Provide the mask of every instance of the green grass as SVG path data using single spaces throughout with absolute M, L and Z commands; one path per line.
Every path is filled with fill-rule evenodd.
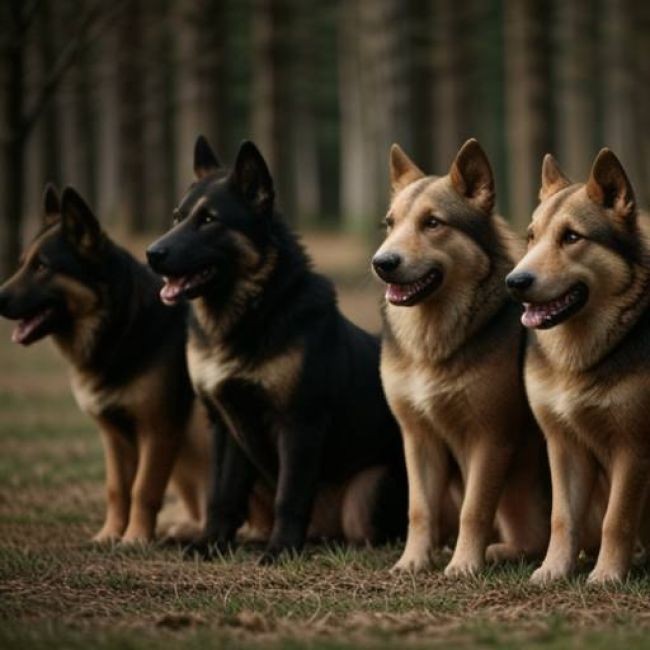
M 68 390 L 65 367 L 50 346 L 42 343 L 26 351 L 9 345 L 7 325 L 0 325 L 0 367 L 8 368 L 0 379 L 0 649 L 79 648 L 154 650 L 161 648 L 312 648 L 322 650 L 341 648 L 545 648 L 650 648 L 650 577 L 640 568 L 622 587 L 601 589 L 585 585 L 586 568 L 577 579 L 543 589 L 527 583 L 532 567 L 526 564 L 491 569 L 479 578 L 449 582 L 439 572 L 449 555 L 440 553 L 435 570 L 423 576 L 391 576 L 387 570 L 400 554 L 397 547 L 372 550 L 335 546 L 311 546 L 304 556 L 271 568 L 256 566 L 257 551 L 245 549 L 210 563 L 183 560 L 178 549 L 154 545 L 137 548 L 91 545 L 88 540 L 101 524 L 103 513 L 102 477 L 103 467 L 100 442 L 89 420 L 78 412 Z

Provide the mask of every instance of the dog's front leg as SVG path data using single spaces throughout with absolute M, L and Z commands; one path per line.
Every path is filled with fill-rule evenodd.
M 431 563 L 431 551 L 440 546 L 440 523 L 443 497 L 448 483 L 449 463 L 449 453 L 442 438 L 438 437 L 422 419 L 406 407 L 402 409 L 396 408 L 397 418 L 401 426 L 408 478 L 409 510 L 409 521 L 406 545 L 400 560 L 394 565 L 392 571 L 408 571 L 417 572 L 428 568 Z
M 548 550 L 541 566 L 532 574 L 531 581 L 537 583 L 543 583 L 565 577 L 573 571 L 579 550 L 580 533 L 592 492 L 596 475 L 596 462 L 591 453 L 585 446 L 574 440 L 571 434 L 556 430 L 551 432 L 549 427 L 544 426 L 550 463 L 552 490 L 551 531 Z
M 221 421 L 213 421 L 214 435 L 213 466 L 205 532 L 201 539 L 185 549 L 187 554 L 199 553 L 208 560 L 217 554 L 226 552 L 234 542 L 236 533 L 247 518 L 249 499 L 257 473 L 254 467 L 239 444 Z
M 612 460 L 611 473 L 611 486 L 609 502 L 603 524 L 602 542 L 596 565 L 587 581 L 593 583 L 620 582 L 625 578 L 629 570 L 646 495 L 650 465 L 649 461 L 627 450 L 616 453 Z
M 107 501 L 105 522 L 101 529 L 92 539 L 97 542 L 114 541 L 119 540 L 127 526 L 129 518 L 130 494 L 137 463 L 137 451 L 134 443 L 128 440 L 125 434 L 115 427 L 104 421 L 99 421 L 100 429 L 104 449 L 106 478 L 106 495 Z
M 279 473 L 274 509 L 274 524 L 269 542 L 260 562 L 264 564 L 271 564 L 284 552 L 295 553 L 300 552 L 303 547 L 317 489 L 321 463 L 323 436 L 321 430 L 306 426 L 300 427 L 290 427 L 283 430 L 278 437 Z
M 121 542 L 128 543 L 152 541 L 154 535 L 156 520 L 177 454 L 179 443 L 178 435 L 169 430 L 169 423 L 156 422 L 149 427 L 142 427 L 138 434 L 138 465 L 131 493 L 131 506 L 128 525 Z
M 466 488 L 460 516 L 459 531 L 457 542 L 452 558 L 445 570 L 445 576 L 452 577 L 475 574 L 484 567 L 486 546 L 493 529 L 495 514 L 507 471 L 513 456 L 513 450 L 490 440 L 486 441 L 479 439 L 469 451 L 465 474 Z

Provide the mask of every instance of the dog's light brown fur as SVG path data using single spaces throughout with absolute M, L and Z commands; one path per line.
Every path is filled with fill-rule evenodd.
M 543 582 L 566 576 L 574 569 L 585 517 L 602 520 L 603 504 L 607 502 L 607 491 L 592 492 L 598 476 L 607 478 L 609 497 L 602 528 L 601 549 L 589 582 L 620 581 L 627 575 L 644 506 L 650 467 L 650 344 L 646 327 L 650 294 L 650 240 L 648 236 L 648 217 L 637 214 L 631 187 L 618 160 L 606 149 L 597 156 L 588 183 L 572 185 L 548 155 L 543 164 L 541 202 L 532 217 L 530 248 L 515 270 L 533 273 L 536 281 L 523 299 L 541 303 L 555 298 L 580 281 L 589 288 L 588 303 L 576 314 L 550 329 L 534 331 L 527 354 L 525 377 L 530 403 L 547 439 L 553 486 L 552 533 L 545 561 L 533 575 L 533 582 Z M 583 236 L 569 245 L 562 243 L 562 234 L 569 229 Z M 616 244 L 620 239 L 631 252 Z
M 386 304 L 385 313 L 386 328 L 381 369 L 387 398 L 402 428 L 409 481 L 409 529 L 406 547 L 395 569 L 419 570 L 429 566 L 431 550 L 441 543 L 440 517 L 452 468 L 458 466 L 464 487 L 458 541 L 446 575 L 474 573 L 485 565 L 487 543 L 494 538 L 495 513 L 500 542 L 488 548 L 487 559 L 497 560 L 541 553 L 548 539 L 548 507 L 544 492 L 543 440 L 527 407 L 521 375 L 520 352 L 522 334 L 516 306 L 508 300 L 503 279 L 515 264 L 517 244 L 502 220 L 492 214 L 494 195 L 492 176 L 485 156 L 476 141 L 468 141 L 460 151 L 447 177 L 425 177 L 397 146 L 392 149 L 391 172 L 394 194 L 389 213 L 390 230 L 380 251 L 398 252 L 404 260 L 405 283 L 423 275 L 433 266 L 443 269 L 444 281 L 433 294 L 411 308 Z M 433 214 L 443 223 L 430 231 L 424 223 Z M 484 234 L 482 243 L 469 232 L 470 224 Z

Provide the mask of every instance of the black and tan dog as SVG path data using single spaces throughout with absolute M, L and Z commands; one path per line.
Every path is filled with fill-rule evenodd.
M 158 513 L 170 476 L 186 507 L 190 525 L 182 534 L 200 533 L 205 517 L 210 446 L 209 425 L 203 408 L 193 394 L 185 361 L 186 311 L 182 306 L 166 310 L 158 298 L 161 283 L 150 270 L 109 239 L 82 198 L 71 188 L 64 189 L 61 199 L 50 185 L 44 195 L 45 215 L 42 228 L 23 254 L 18 272 L 0 288 L 0 314 L 17 322 L 12 339 L 25 346 L 50 335 L 70 364 L 72 389 L 79 406 L 98 423 L 104 445 L 106 468 L 107 511 L 105 522 L 94 540 L 146 541 L 152 539 Z
M 604 149 L 596 157 L 587 183 L 570 183 L 550 154 L 544 159 L 539 203 L 530 224 L 528 252 L 507 279 L 508 288 L 526 305 L 522 323 L 533 330 L 527 352 L 525 378 L 530 403 L 547 439 L 553 487 L 551 538 L 545 561 L 532 577 L 539 583 L 565 576 L 574 569 L 586 516 L 601 518 L 603 501 L 607 503 L 598 562 L 589 577 L 589 582 L 621 581 L 628 572 L 637 535 L 648 542 L 648 513 L 644 512 L 650 469 L 650 245 L 648 216 L 638 213 L 632 188 L 621 164 L 611 151 Z M 596 490 L 599 476 L 607 478 L 609 493 Z
M 247 502 L 256 482 L 274 499 L 271 536 L 262 561 L 272 561 L 280 552 L 300 550 L 308 533 L 341 536 L 351 540 L 376 542 L 404 531 L 406 520 L 406 483 L 399 433 L 384 398 L 379 375 L 379 341 L 349 322 L 340 314 L 331 282 L 311 270 L 306 254 L 274 208 L 274 186 L 265 162 L 253 143 L 243 142 L 231 172 L 224 172 L 206 141 L 199 137 L 195 150 L 196 181 L 175 212 L 175 227 L 147 250 L 151 266 L 167 280 L 160 297 L 168 304 L 192 299 L 192 314 L 188 354 L 190 374 L 196 391 L 206 401 L 215 419 L 224 421 L 228 432 L 224 436 L 217 427 L 214 481 L 205 545 L 228 546 L 247 515 Z
M 487 557 L 492 561 L 542 553 L 548 538 L 548 495 L 543 440 L 526 402 L 521 372 L 524 331 L 519 322 L 521 310 L 504 289 L 504 278 L 516 264 L 517 246 L 504 222 L 493 214 L 494 182 L 489 162 L 476 140 L 469 140 L 459 151 L 446 177 L 426 176 L 395 144 L 391 150 L 390 167 L 393 196 L 386 219 L 387 237 L 373 259 L 374 272 L 387 283 L 381 374 L 389 403 L 402 428 L 409 484 L 409 527 L 406 548 L 395 570 L 419 570 L 429 566 L 431 550 L 441 542 L 440 515 L 448 482 L 456 473 L 464 487 L 458 537 L 453 556 L 445 571 L 446 575 L 472 574 L 484 566 L 487 545 L 494 535 L 495 516 L 500 542 L 489 547 Z

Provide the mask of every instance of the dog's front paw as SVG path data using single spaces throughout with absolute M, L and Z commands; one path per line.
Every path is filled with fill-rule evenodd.
M 99 544 L 110 543 L 114 543 L 118 542 L 121 538 L 121 532 L 118 530 L 111 527 L 104 526 L 101 530 L 92 537 L 91 542 Z
M 571 567 L 563 565 L 544 562 L 539 568 L 534 571 L 529 581 L 534 584 L 541 585 L 547 584 L 555 581 L 567 578 L 571 572 Z
M 285 560 L 296 559 L 300 553 L 300 548 L 293 546 L 287 546 L 269 545 L 260 557 L 257 563 L 261 566 L 271 566 Z
M 484 567 L 484 562 L 479 559 L 452 558 L 452 559 L 444 570 L 444 575 L 449 578 L 455 579 L 469 577 L 477 575 Z
M 203 560 L 210 561 L 228 555 L 234 550 L 234 546 L 231 542 L 212 538 L 213 537 L 204 537 L 195 541 L 185 545 L 183 548 L 183 557 L 186 559 L 194 559 L 198 558 Z
M 625 577 L 625 572 L 615 568 L 604 568 L 597 565 L 590 573 L 587 579 L 587 583 L 591 585 L 621 585 Z
M 428 553 L 418 554 L 404 552 L 399 560 L 389 571 L 394 574 L 403 573 L 419 573 L 428 570 L 431 566 L 431 560 Z

